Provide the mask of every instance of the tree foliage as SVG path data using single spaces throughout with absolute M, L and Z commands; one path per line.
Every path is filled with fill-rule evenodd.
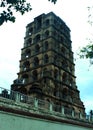
M 27 3 L 26 0 L 1 0 L 0 7 L 3 9 L 1 13 L 0 14 L 0 25 L 4 24 L 3 23 L 8 21 L 15 22 L 14 10 L 16 12 L 20 12 L 22 15 L 26 12 L 28 12 L 32 9 L 30 3 Z
M 47 0 L 53 2 L 55 4 L 57 0 Z
M 90 59 L 90 63 L 93 64 L 93 35 L 91 32 L 91 37 L 89 38 L 87 38 L 88 44 L 84 47 L 81 48 L 79 54 L 80 59 L 81 58 L 85 58 Z M 92 29 L 93 27 L 93 12 L 92 14 L 93 10 L 93 6 L 89 7 L 88 8 L 88 22 L 91 27 Z
M 25 2 L 28 0 L 1 0 L 0 5 L 0 10 L 1 8 L 0 15 L 0 25 L 4 24 L 3 23 L 8 21 L 15 22 L 16 16 L 15 18 L 14 12 L 20 12 L 22 15 L 26 13 L 27 12 L 31 11 L 32 10 L 31 5 L 32 4 Z M 53 2 L 55 4 L 57 0 L 47 0 Z
M 80 50 L 80 58 L 91 58 L 89 59 L 93 58 L 93 44 L 89 44 L 87 45 Z

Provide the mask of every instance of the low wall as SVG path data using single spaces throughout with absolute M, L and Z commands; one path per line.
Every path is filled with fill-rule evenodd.
M 0 130 L 93 130 L 93 128 L 86 128 L 81 126 L 75 125 L 64 123 L 59 122 L 55 122 L 43 119 L 40 119 L 32 117 L 25 116 L 11 113 L 6 112 L 2 111 L 0 111 Z
M 88 118 L 88 119 L 82 117 L 82 115 L 78 116 L 75 116 L 73 110 L 71 114 L 67 113 L 64 112 L 64 108 L 63 107 L 61 112 L 53 111 L 53 107 L 52 104 L 47 104 L 46 102 L 36 99 L 29 98 L 28 102 L 24 102 L 24 95 L 18 93 L 11 93 L 11 95 L 13 94 L 13 96 L 10 97 L 6 95 L 1 95 L 0 98 L 0 130 L 70 130 L 93 130 L 93 122 L 92 118 Z

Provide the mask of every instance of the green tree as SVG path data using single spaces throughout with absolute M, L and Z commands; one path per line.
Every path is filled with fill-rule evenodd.
M 31 5 L 29 2 L 28 4 L 26 0 L 1 0 L 0 5 L 0 10 L 1 8 L 0 15 L 0 25 L 4 24 L 3 23 L 8 21 L 15 22 L 16 16 L 15 18 L 14 12 L 20 12 L 22 15 L 26 13 L 27 12 L 31 11 L 32 10 Z M 55 4 L 57 0 L 47 0 L 53 2 Z
M 93 35 L 91 32 L 90 34 L 91 36 L 87 38 L 88 44 L 84 47 L 81 48 L 79 54 L 78 54 L 80 58 L 83 58 L 90 59 L 90 64 L 93 64 Z M 92 14 L 93 10 L 93 6 L 89 7 L 88 8 L 88 22 L 91 27 L 92 29 L 93 27 L 93 12 Z

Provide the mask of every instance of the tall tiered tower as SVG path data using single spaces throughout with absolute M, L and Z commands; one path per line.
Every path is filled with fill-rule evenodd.
M 83 116 L 85 113 L 85 109 L 83 104 L 81 100 L 80 99 L 79 92 L 76 85 L 76 78 L 74 73 L 75 71 L 75 65 L 73 59 L 73 54 L 71 46 L 70 30 L 63 20 L 61 19 L 52 12 L 51 12 L 47 14 L 43 14 L 35 18 L 33 22 L 29 23 L 26 28 L 26 35 L 24 39 L 24 46 L 21 51 L 20 70 L 18 74 L 18 79 L 13 81 L 15 82 L 11 85 L 11 89 L 15 91 L 18 91 L 27 95 L 34 97 L 54 103 L 57 107 L 54 109 L 57 111 L 61 111 L 59 106 L 63 105 L 64 106 L 69 108 L 69 111 L 73 109 L 77 112 L 81 112 Z

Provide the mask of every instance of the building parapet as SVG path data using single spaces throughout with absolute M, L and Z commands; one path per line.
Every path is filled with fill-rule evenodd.
M 0 110 L 2 107 L 6 108 L 18 110 L 28 112 L 30 112 L 34 114 L 37 114 L 49 116 L 51 117 L 51 116 L 59 119 L 60 118 L 67 120 L 72 120 L 85 123 L 93 124 L 93 115 L 86 115 L 86 118 L 80 113 L 75 112 L 75 110 L 72 110 L 64 106 L 62 106 L 56 105 L 50 102 L 35 98 L 23 94 L 15 91 L 13 91 L 3 88 L 0 87 Z

